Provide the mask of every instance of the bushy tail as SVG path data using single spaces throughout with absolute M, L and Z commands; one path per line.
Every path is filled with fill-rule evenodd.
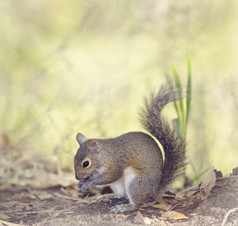
M 152 94 L 151 99 L 145 99 L 145 107 L 142 113 L 141 121 L 145 129 L 155 137 L 161 144 L 164 150 L 165 159 L 164 161 L 163 170 L 160 189 L 166 188 L 169 184 L 175 180 L 182 172 L 185 166 L 185 142 L 179 135 L 178 131 L 170 126 L 168 122 L 161 114 L 161 112 L 165 105 L 171 102 L 181 99 L 182 93 L 180 89 L 172 87 L 168 85 L 163 85 L 159 91 L 157 95 Z

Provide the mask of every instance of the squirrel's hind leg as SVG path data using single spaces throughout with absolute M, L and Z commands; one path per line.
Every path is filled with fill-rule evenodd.
M 111 209 L 112 212 L 119 213 L 136 210 L 140 207 L 145 207 L 150 203 L 152 203 L 155 199 L 155 198 L 158 193 L 156 181 L 152 178 L 148 176 L 148 178 L 146 178 L 134 177 L 127 185 L 127 191 L 126 191 L 128 198 L 130 202 L 129 204 L 122 204 L 113 206 Z M 147 188 L 146 190 L 143 188 Z

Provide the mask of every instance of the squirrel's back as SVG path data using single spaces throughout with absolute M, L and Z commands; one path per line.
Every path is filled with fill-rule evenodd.
M 158 172 L 158 180 L 160 180 L 159 175 L 162 171 L 163 161 L 161 151 L 158 145 L 154 139 L 146 133 L 140 132 L 129 132 L 118 137 L 110 139 L 94 139 L 99 145 L 103 146 L 102 153 L 102 159 L 105 154 L 105 159 L 108 159 L 108 155 L 112 156 L 114 162 L 115 160 L 119 164 L 124 168 L 131 166 L 136 170 L 141 170 L 142 169 L 147 172 L 151 172 L 153 170 Z M 146 160 L 147 164 L 144 164 Z

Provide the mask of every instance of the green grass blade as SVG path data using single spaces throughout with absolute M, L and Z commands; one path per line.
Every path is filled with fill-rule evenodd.
M 181 118 L 181 123 L 179 124 L 183 127 L 181 128 L 182 130 L 183 135 L 184 133 L 184 126 L 185 120 L 184 109 L 182 97 L 182 93 L 180 99 L 178 102 L 181 113 L 182 118 L 181 116 L 180 120 Z M 172 66 L 173 74 L 175 79 L 176 85 L 178 88 L 178 89 L 182 90 L 181 82 L 180 81 L 179 76 L 173 64 Z
M 211 169 L 211 167 L 209 167 L 207 168 L 201 172 L 192 179 L 191 178 L 191 182 L 198 181 L 205 173 Z
M 188 52 L 188 58 L 187 62 L 188 68 L 188 74 L 187 89 L 186 104 L 186 124 L 187 126 L 188 120 L 189 114 L 191 101 L 192 93 L 192 83 L 191 79 L 192 75 L 191 66 L 190 54 Z
M 193 163 L 191 161 L 190 165 L 195 175 L 197 175 L 198 174 L 196 169 Z
M 168 74 L 165 74 L 165 79 L 166 77 L 167 83 L 170 85 L 168 86 L 172 86 L 172 80 Z

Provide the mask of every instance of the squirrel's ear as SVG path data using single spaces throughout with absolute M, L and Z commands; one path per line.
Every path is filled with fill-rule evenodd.
M 85 141 L 86 143 L 87 139 L 83 134 L 79 133 L 76 135 L 76 138 L 79 144 L 82 145 Z
M 90 152 L 91 151 L 92 151 L 96 153 L 97 154 L 99 154 L 98 146 L 96 141 L 91 139 L 87 140 L 86 144 Z

